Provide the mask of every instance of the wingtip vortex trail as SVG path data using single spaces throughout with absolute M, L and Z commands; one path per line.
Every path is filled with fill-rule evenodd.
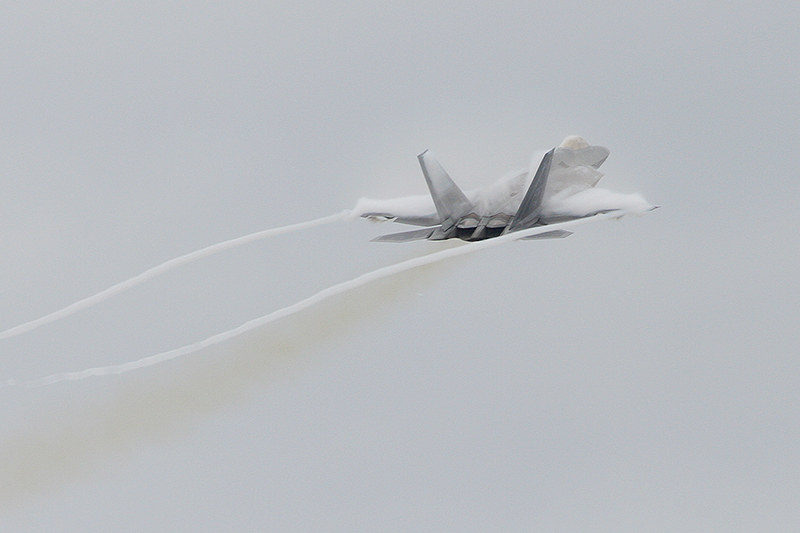
M 334 285 L 296 303 L 247 322 L 233 329 L 212 336 L 192 344 L 122 364 L 91 368 L 80 371 L 59 373 L 28 381 L 14 381 L 15 385 L 35 387 L 54 384 L 59 382 L 80 380 L 95 376 L 115 375 L 150 366 L 179 357 L 192 354 L 206 348 L 226 341 L 259 327 L 299 312 L 336 295 L 355 289 L 373 281 L 450 258 L 475 252 L 507 242 L 519 240 L 525 237 L 578 225 L 596 220 L 618 218 L 627 213 L 619 211 L 613 211 L 585 218 L 544 226 L 540 226 L 490 239 L 468 243 L 458 247 L 445 249 L 431 254 L 411 259 L 362 274 L 350 280 Z

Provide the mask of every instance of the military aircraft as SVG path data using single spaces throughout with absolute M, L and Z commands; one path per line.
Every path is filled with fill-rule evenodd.
M 457 238 L 467 241 L 482 240 L 534 227 L 577 219 L 620 209 L 619 202 L 596 202 L 577 210 L 558 207 L 558 203 L 549 200 L 565 199 L 594 186 L 603 174 L 597 171 L 609 155 L 609 150 L 601 146 L 590 146 L 581 136 L 568 136 L 561 145 L 547 152 L 541 160 L 531 179 L 530 174 L 533 170 L 519 173 L 499 182 L 494 186 L 467 195 L 456 185 L 429 150 L 419 154 L 418 159 L 435 207 L 435 213 L 425 213 L 424 208 L 400 209 L 396 212 L 368 210 L 359 215 L 365 218 L 422 226 L 423 229 L 385 235 L 372 239 L 379 242 L 405 242 L 419 240 L 442 240 Z M 572 234 L 564 230 L 554 230 L 523 238 L 528 239 L 561 238 Z M 528 182 L 530 183 L 523 197 L 521 193 Z M 651 208 L 640 196 L 635 196 Z M 544 203 L 546 192 L 548 203 Z

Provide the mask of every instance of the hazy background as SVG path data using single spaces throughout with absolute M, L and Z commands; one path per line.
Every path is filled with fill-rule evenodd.
M 161 2 L 4 2 L 0 14 L 0 330 L 37 318 L 183 253 L 250 232 L 324 216 L 353 206 L 360 196 L 387 197 L 426 192 L 415 154 L 430 147 L 460 186 L 475 187 L 528 164 L 530 155 L 576 133 L 611 149 L 601 187 L 641 194 L 662 208 L 641 218 L 587 224 L 566 240 L 509 244 L 380 283 L 203 353 L 121 376 L 36 388 L 0 387 L 0 531 L 786 531 L 800 523 L 800 290 L 797 210 L 800 197 L 799 9 L 791 2 L 675 2 L 662 6 L 616 2 L 306 2 L 300 5 Z M 21 379 L 129 361 L 204 339 L 368 271 L 448 245 L 428 242 L 394 246 L 367 241 L 395 228 L 354 221 L 258 243 L 181 268 L 96 307 L 0 344 L 0 380 Z

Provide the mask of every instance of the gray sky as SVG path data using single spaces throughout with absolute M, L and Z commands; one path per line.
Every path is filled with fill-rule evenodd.
M 122 2 L 5 2 L 0 9 L 0 251 L 0 330 L 42 316 L 184 253 L 239 235 L 331 214 L 353 206 L 360 196 L 389 197 L 425 192 L 415 155 L 428 147 L 463 188 L 478 187 L 527 164 L 531 154 L 576 133 L 611 150 L 601 187 L 643 195 L 662 209 L 643 217 L 583 225 L 566 240 L 514 243 L 381 282 L 204 352 L 132 373 L 36 388 L 0 387 L 0 531 L 719 531 L 788 530 L 800 521 L 800 391 L 800 280 L 796 211 L 799 195 L 798 8 L 789 2 L 663 5 L 421 2 L 417 1 L 272 6 Z M 441 248 L 441 242 L 386 246 L 367 241 L 392 228 L 355 220 L 266 241 L 193 263 L 70 318 L 0 343 L 0 380 L 22 379 L 130 361 L 210 337 L 368 271 Z

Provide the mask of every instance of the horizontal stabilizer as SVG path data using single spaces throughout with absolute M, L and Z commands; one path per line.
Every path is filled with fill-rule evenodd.
M 372 239 L 371 242 L 405 242 L 428 239 L 434 232 L 437 228 L 426 228 L 422 229 L 384 235 Z
M 523 237 L 518 240 L 537 240 L 546 239 L 563 238 L 567 237 L 573 233 L 566 230 L 553 230 L 544 233 Z
M 440 221 L 438 215 L 434 213 L 427 215 L 396 215 L 391 213 L 373 212 L 369 212 L 359 215 L 359 216 L 375 222 L 387 222 L 385 221 L 428 227 L 440 224 Z

